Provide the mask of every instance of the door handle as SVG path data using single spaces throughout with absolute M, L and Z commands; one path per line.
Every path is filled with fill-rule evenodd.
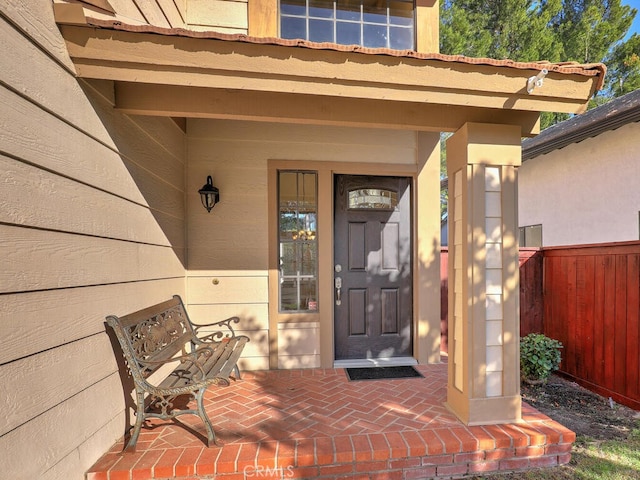
M 341 277 L 336 277 L 335 279 L 336 299 L 336 305 L 341 305 L 341 295 L 342 281 Z

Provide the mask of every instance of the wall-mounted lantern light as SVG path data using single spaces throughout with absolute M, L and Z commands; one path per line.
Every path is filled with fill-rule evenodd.
M 201 202 L 208 212 L 212 211 L 211 210 L 220 199 L 219 189 L 213 186 L 212 181 L 212 177 L 208 175 L 207 179 L 207 183 L 198 191 L 201 197 Z

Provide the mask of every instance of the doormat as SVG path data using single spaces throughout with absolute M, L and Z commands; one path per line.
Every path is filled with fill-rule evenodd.
M 402 378 L 424 377 L 423 375 L 412 366 L 390 366 L 386 367 L 374 367 L 352 368 L 345 368 L 347 376 L 351 381 L 364 380 L 395 379 Z

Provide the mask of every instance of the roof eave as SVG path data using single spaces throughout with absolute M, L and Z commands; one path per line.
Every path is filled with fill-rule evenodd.
M 531 114 L 536 115 L 543 111 L 578 113 L 585 111 L 589 99 L 601 84 L 604 69 L 602 65 L 579 66 L 559 64 L 523 63 L 406 52 L 383 51 L 278 39 L 261 39 L 210 32 L 196 32 L 139 25 L 127 25 L 117 22 L 85 18 L 85 24 L 76 18 L 72 21 L 58 21 L 70 55 L 79 77 L 110 80 L 134 84 L 300 95 L 381 102 L 432 108 L 482 109 L 491 112 L 513 112 L 526 117 L 523 135 L 536 135 L 538 126 L 532 126 Z M 542 86 L 527 93 L 527 80 L 545 67 L 549 71 Z
M 614 130 L 626 124 L 640 121 L 640 89 L 613 100 L 606 104 L 546 129 L 538 136 L 524 141 L 522 153 L 523 161 L 530 160 L 539 156 L 598 135 L 609 130 Z

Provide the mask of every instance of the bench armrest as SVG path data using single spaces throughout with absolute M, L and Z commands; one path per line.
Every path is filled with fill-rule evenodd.
M 196 371 L 192 373 L 192 378 L 194 382 L 200 382 L 206 380 L 207 375 L 203 367 L 205 362 L 214 354 L 214 350 L 209 347 L 203 346 L 194 351 L 186 353 L 182 355 L 170 358 L 165 360 L 153 361 L 148 360 L 144 361 L 138 361 L 143 368 L 150 368 L 155 369 L 160 366 L 177 362 L 186 364 L 185 370 L 191 370 L 191 366 L 195 367 Z
M 235 316 L 223 320 L 207 324 L 194 325 L 194 331 L 197 337 L 196 343 L 201 344 L 205 343 L 218 342 L 225 338 L 232 338 L 236 336 L 235 330 L 231 324 L 240 322 L 239 317 Z M 214 326 L 220 330 L 208 333 L 205 335 L 201 335 L 201 331 L 205 329 L 209 329 Z

